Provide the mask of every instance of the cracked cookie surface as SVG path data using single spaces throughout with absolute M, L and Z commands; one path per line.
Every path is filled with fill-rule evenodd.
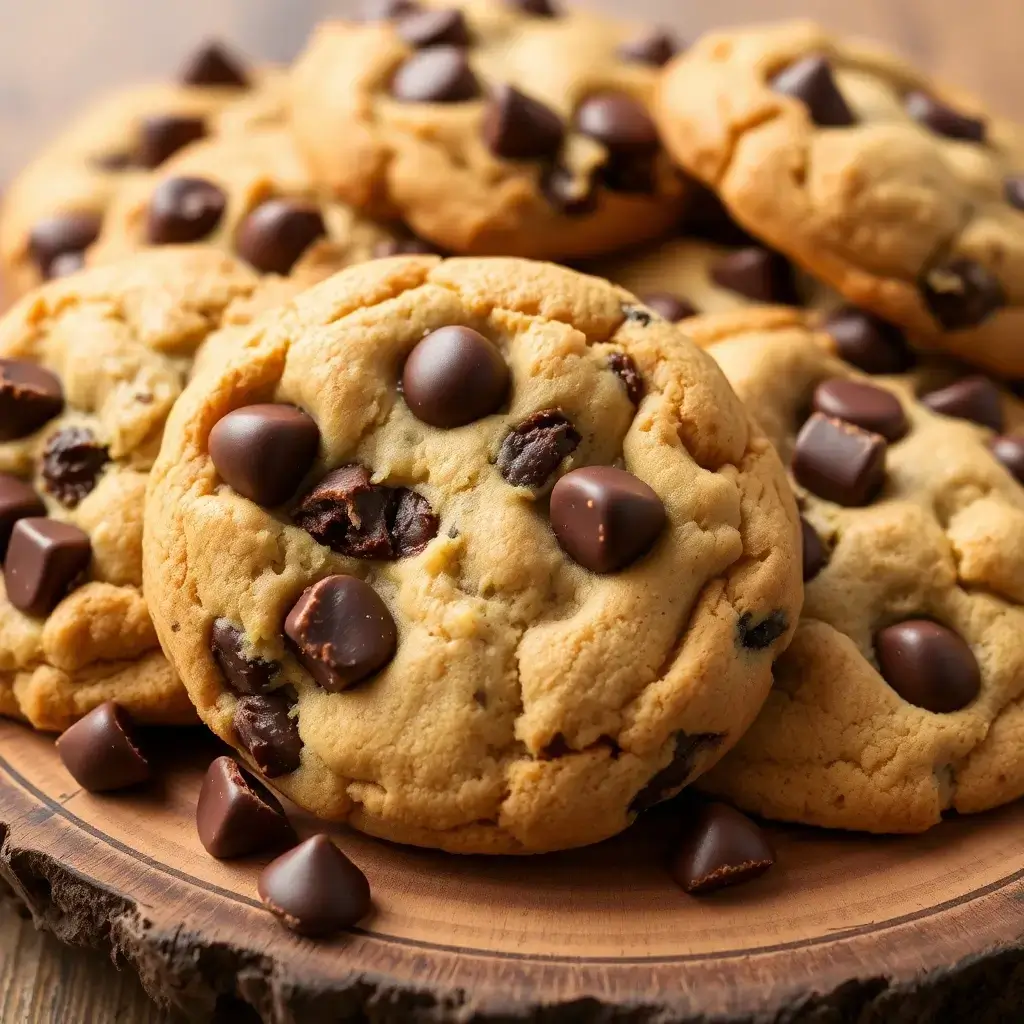
M 757 721 L 729 755 L 700 782 L 748 810 L 789 821 L 878 832 L 915 832 L 937 823 L 945 810 L 976 813 L 1024 794 L 1024 762 L 1020 740 L 1024 724 L 1024 655 L 1019 640 L 1024 624 L 1024 561 L 1018 541 L 1024 522 L 1024 416 L 1017 401 L 984 378 L 964 375 L 943 364 L 922 365 L 909 374 L 868 377 L 835 356 L 830 338 L 809 332 L 797 312 L 766 310 L 687 321 L 685 328 L 717 361 L 790 467 L 804 522 L 805 607 L 792 644 L 776 663 L 774 687 Z
M 673 326 L 637 307 L 633 296 L 603 281 L 554 266 L 517 260 L 407 257 L 352 266 L 261 321 L 221 364 L 196 376 L 172 414 L 149 494 L 144 575 L 158 632 L 204 721 L 302 807 L 389 839 L 463 852 L 534 852 L 582 845 L 620 832 L 642 809 L 679 790 L 718 759 L 746 728 L 766 695 L 772 660 L 789 638 L 801 597 L 796 512 L 781 464 L 713 364 Z

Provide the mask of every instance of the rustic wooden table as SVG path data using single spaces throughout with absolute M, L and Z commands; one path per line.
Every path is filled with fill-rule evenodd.
M 158 5 L 131 0 L 46 0 L 5 10 L 0 39 L 0 178 L 9 177 L 89 95 L 118 84 L 170 74 L 180 59 L 203 37 L 228 38 L 253 56 L 283 60 L 297 53 L 314 21 L 344 11 L 349 0 L 176 0 L 174 4 Z M 872 36 L 895 46 L 935 71 L 978 93 L 1003 113 L 1024 114 L 1024 65 L 1020 60 L 1024 8 L 1007 0 L 881 0 L 716 0 L 715 4 L 681 3 L 676 0 L 629 0 L 629 16 L 674 25 L 684 38 L 716 25 L 797 15 L 816 17 L 833 27 Z M 131 972 L 118 970 L 103 955 L 65 947 L 6 906 L 0 906 L 0 1021 L 6 1024 L 25 1022 L 168 1024 L 181 1020 L 154 1007 Z M 620 0 L 591 0 L 593 5 L 610 11 L 627 6 Z

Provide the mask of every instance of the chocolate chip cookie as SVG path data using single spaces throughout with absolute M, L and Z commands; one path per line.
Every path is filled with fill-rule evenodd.
M 458 851 L 522 853 L 584 845 L 620 831 L 643 809 L 679 790 L 717 760 L 745 730 L 766 695 L 772 660 L 788 641 L 800 604 L 797 516 L 782 465 L 711 361 L 672 326 L 612 284 L 555 266 L 512 259 L 449 259 L 421 256 L 372 261 L 349 268 L 265 318 L 226 361 L 196 376 L 171 415 L 147 506 L 145 577 L 158 634 L 205 722 L 301 807 L 390 839 Z
M 912 832 L 930 828 L 948 810 L 975 813 L 1024 795 L 1024 755 L 1018 738 L 1024 725 L 1024 554 L 1018 540 L 1024 530 L 1024 421 L 1020 404 L 986 378 L 931 364 L 897 376 L 863 374 L 836 356 L 833 340 L 807 330 L 797 313 L 775 312 L 774 324 L 750 323 L 746 313 L 688 321 L 686 330 L 714 356 L 788 464 L 802 513 L 805 606 L 792 645 L 776 663 L 774 688 L 758 720 L 726 759 L 701 781 L 710 789 L 766 817 L 876 832 Z
M 975 103 L 936 84 L 898 59 L 833 38 L 811 23 L 795 23 L 722 32 L 704 38 L 665 69 L 655 109 L 665 143 L 680 165 L 712 188 L 737 221 L 766 244 L 782 252 L 856 306 L 908 331 L 918 345 L 941 348 L 977 365 L 1011 376 L 1024 376 L 1024 138 L 1020 127 L 981 110 Z
M 518 3 L 513 0 L 464 0 L 460 3 L 390 4 L 382 12 L 388 20 L 322 25 L 294 69 L 292 111 L 297 138 L 315 178 L 344 200 L 378 217 L 400 219 L 448 252 L 555 258 L 595 256 L 669 231 L 683 186 L 665 155 L 648 109 L 659 69 L 673 47 L 666 33 L 626 27 L 588 13 L 563 10 L 548 2 Z
M 194 721 L 194 713 L 179 680 L 161 652 L 142 591 L 142 536 L 144 492 L 167 414 L 184 385 L 193 353 L 220 323 L 232 303 L 248 297 L 259 280 L 249 269 L 213 250 L 165 249 L 138 255 L 124 265 L 99 268 L 41 286 L 0 318 L 0 557 L 4 557 L 0 593 L 0 713 L 23 718 L 39 729 L 59 730 L 106 700 L 115 700 L 140 721 L 172 723 Z

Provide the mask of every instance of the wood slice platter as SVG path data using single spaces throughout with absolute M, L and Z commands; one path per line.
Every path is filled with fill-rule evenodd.
M 79 790 L 55 755 L 52 739 L 0 720 L 0 870 L 40 923 L 67 941 L 107 947 L 136 968 L 151 995 L 201 1019 L 252 1020 L 252 1007 L 267 1021 L 312 1024 L 322 1021 L 765 1022 L 1020 1021 L 1024 992 L 1024 804 L 975 818 L 951 819 L 922 837 L 868 837 L 771 826 L 777 867 L 757 882 L 699 899 L 686 896 L 669 878 L 665 858 L 681 806 L 665 805 L 613 841 L 583 851 L 532 858 L 459 857 L 386 844 L 342 828 L 334 831 L 340 846 L 369 875 L 376 909 L 360 926 L 331 941 L 312 942 L 288 933 L 259 906 L 255 879 L 265 860 L 221 863 L 206 855 L 195 836 L 194 808 L 202 773 L 220 748 L 198 729 L 156 735 L 159 782 L 136 792 L 101 797 Z M 295 814 L 300 835 L 322 830 L 312 819 Z

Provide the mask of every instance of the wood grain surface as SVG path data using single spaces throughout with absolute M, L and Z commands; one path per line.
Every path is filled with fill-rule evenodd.
M 348 0 L 179 0 L 166 4 L 141 0 L 37 0 L 29 4 L 4 2 L 0 8 L 0 180 L 5 180 L 90 96 L 117 85 L 169 74 L 201 39 L 215 35 L 232 41 L 254 57 L 282 60 L 296 54 L 314 21 L 352 9 Z M 1024 115 L 1024 63 L 1019 56 L 1024 33 L 1024 5 L 1009 0 L 714 0 L 629 0 L 629 16 L 672 24 L 685 39 L 715 25 L 796 15 L 816 17 L 833 27 L 875 37 L 895 46 L 937 72 L 978 93 L 1004 113 Z M 8 907 L 0 908 L 0 1020 L 5 1024 L 52 1021 L 67 1024 L 104 1024 L 109 1021 L 176 1024 L 182 1019 L 155 1009 L 130 971 L 120 971 L 100 953 L 66 948 Z M 625 7 L 623 0 L 593 0 L 593 6 L 612 11 Z

